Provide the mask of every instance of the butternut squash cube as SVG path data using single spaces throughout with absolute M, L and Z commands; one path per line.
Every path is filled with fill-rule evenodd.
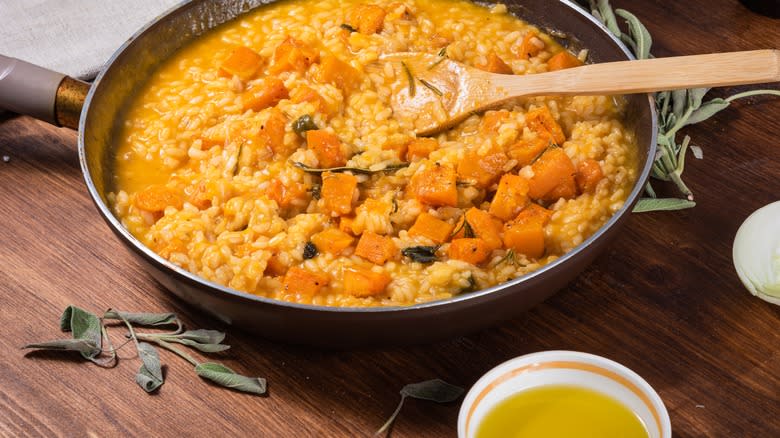
M 564 50 L 551 57 L 547 62 L 548 70 L 553 71 L 570 68 L 581 66 L 583 63 L 576 57 L 567 51 Z
M 575 179 L 578 187 L 581 193 L 594 193 L 599 182 L 604 176 L 601 167 L 597 161 L 592 159 L 586 159 L 578 164 Z
M 576 170 L 568 155 L 560 148 L 554 148 L 546 151 L 532 166 L 534 176 L 530 179 L 529 184 L 528 196 L 535 200 L 543 198 L 554 189 L 561 184 L 571 185 L 574 181 L 574 177 Z
M 490 205 L 489 213 L 505 221 L 511 220 L 523 209 L 528 202 L 529 183 L 525 178 L 512 174 L 506 174 L 501 177 L 497 191 Z
M 303 200 L 306 195 L 306 189 L 303 184 L 293 181 L 286 185 L 278 179 L 273 179 L 266 192 L 269 198 L 277 202 L 280 208 L 288 208 L 297 200 Z
M 250 48 L 243 46 L 239 46 L 231 52 L 231 53 L 222 63 L 219 69 L 220 76 L 227 77 L 237 76 L 243 81 L 252 79 L 260 69 L 263 61 L 262 57 Z
M 319 52 L 315 49 L 310 47 L 305 43 L 289 36 L 275 49 L 272 60 L 272 63 L 268 70 L 273 74 L 296 71 L 303 74 L 311 65 L 319 60 Z
M 262 84 L 256 85 L 242 94 L 242 106 L 244 111 L 251 110 L 258 112 L 262 110 L 276 105 L 280 101 L 289 97 L 288 91 L 282 81 L 275 77 L 268 77 L 264 79 Z
M 461 239 L 454 239 L 450 244 L 448 251 L 448 255 L 451 259 L 455 259 L 465 261 L 474 265 L 477 265 L 485 261 L 489 256 L 491 251 L 483 239 L 475 238 L 463 238 Z
M 309 271 L 309 270 L 295 266 L 288 270 L 283 280 L 283 294 L 293 296 L 299 299 L 309 299 L 318 293 L 330 282 L 330 278 L 326 273 Z
M 407 147 L 406 160 L 410 162 L 418 161 L 427 158 L 431 153 L 439 148 L 438 142 L 436 139 L 423 137 L 424 138 L 416 138 L 409 143 Z
M 414 224 L 408 231 L 409 236 L 422 236 L 427 238 L 436 243 L 443 243 L 447 241 L 453 229 L 453 225 L 441 220 L 430 214 L 423 212 L 417 218 Z
M 312 243 L 316 246 L 318 250 L 336 255 L 341 254 L 346 249 L 351 246 L 354 241 L 354 238 L 345 232 L 337 228 L 328 228 L 318 233 L 314 234 L 311 238 Z
M 436 163 L 414 174 L 411 179 L 407 189 L 416 198 L 421 202 L 433 206 L 457 206 L 457 199 L 456 174 L 455 170 L 450 167 L 440 165 Z
M 538 31 L 534 30 L 530 30 L 525 35 L 523 39 L 519 45 L 513 48 L 514 53 L 518 56 L 519 59 L 526 60 L 537 55 L 545 46 L 544 42 L 539 37 Z
M 341 142 L 335 134 L 324 130 L 308 130 L 306 134 L 307 147 L 314 152 L 318 160 L 319 167 L 324 168 L 328 168 L 344 166 L 347 162 L 347 158 L 342 149 Z
M 552 142 L 548 135 L 539 135 L 533 140 L 527 141 L 521 139 L 509 147 L 508 156 L 517 161 L 517 166 L 521 168 L 532 163 L 544 152 L 546 148 L 550 146 Z
M 538 222 L 532 221 L 524 223 L 522 222 L 513 221 L 505 224 L 503 240 L 505 247 L 521 254 L 524 254 L 529 257 L 537 259 L 543 256 L 545 251 L 544 230 L 542 224 Z
M 348 93 L 358 86 L 362 78 L 360 72 L 354 68 L 348 63 L 341 60 L 336 56 L 328 54 L 322 58 L 316 79 L 320 82 L 333 84 L 344 92 Z
M 392 238 L 383 236 L 367 231 L 362 234 L 355 250 L 355 254 L 377 265 L 383 265 L 387 260 L 394 259 L 398 256 L 399 252 Z
M 181 192 L 173 188 L 164 185 L 156 184 L 149 186 L 136 194 L 134 201 L 134 205 L 138 208 L 145 211 L 154 213 L 157 212 L 163 212 L 169 205 L 181 210 L 183 203 L 183 196 Z
M 350 9 L 347 15 L 347 23 L 364 35 L 370 35 L 381 31 L 386 13 L 384 9 L 377 5 L 361 4 Z
M 352 205 L 355 191 L 357 187 L 357 179 L 352 175 L 341 173 L 337 173 L 325 172 L 322 177 L 321 198 L 323 201 L 325 210 L 333 215 L 343 216 L 352 212 Z
M 477 65 L 477 68 L 488 72 L 500 74 L 513 74 L 513 71 L 510 66 L 505 63 L 494 51 L 491 51 L 488 56 L 485 64 Z
M 500 126 L 509 119 L 510 113 L 506 110 L 501 110 L 497 111 L 487 111 L 482 118 L 478 130 L 481 135 L 492 136 L 496 135 Z
M 344 289 L 346 293 L 356 297 L 365 297 L 374 296 L 383 293 L 393 278 L 387 272 L 375 272 L 367 267 L 352 267 L 344 269 L 343 274 Z
M 527 126 L 532 130 L 543 136 L 549 136 L 555 144 L 562 145 L 565 141 L 565 135 L 561 127 L 552 115 L 548 107 L 547 106 L 543 106 L 528 112 L 525 117 Z
M 459 163 L 457 169 L 457 174 L 462 180 L 474 182 L 477 187 L 486 188 L 493 184 L 498 177 L 503 173 L 503 169 L 508 161 L 508 157 L 502 150 L 494 147 L 484 155 L 479 155 L 477 151 L 472 149 L 467 152 L 464 157 Z

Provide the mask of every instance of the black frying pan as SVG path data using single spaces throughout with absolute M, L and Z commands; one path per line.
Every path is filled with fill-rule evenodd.
M 115 144 L 123 107 L 160 63 L 193 39 L 253 8 L 271 2 L 260 0 L 236 0 L 222 1 L 192 0 L 175 8 L 142 29 L 116 52 L 91 86 L 16 60 L 0 57 L 0 106 L 64 126 L 78 127 L 80 160 L 88 190 L 100 213 L 117 236 L 146 267 L 150 274 L 178 297 L 226 322 L 239 326 L 268 338 L 303 344 L 339 347 L 385 344 L 422 343 L 467 333 L 515 316 L 549 297 L 580 273 L 605 247 L 616 234 L 643 190 L 651 168 L 656 146 L 656 118 L 653 99 L 647 95 L 630 95 L 627 118 L 629 128 L 635 129 L 640 151 L 639 176 L 624 206 L 598 231 L 568 254 L 532 273 L 498 286 L 444 300 L 406 307 L 360 308 L 337 308 L 288 303 L 247 294 L 205 280 L 163 259 L 141 243 L 124 228 L 108 207 L 106 195 L 112 190 Z M 512 13 L 536 25 L 568 35 L 566 43 L 587 47 L 594 63 L 632 59 L 630 52 L 587 12 L 568 0 L 505 0 Z

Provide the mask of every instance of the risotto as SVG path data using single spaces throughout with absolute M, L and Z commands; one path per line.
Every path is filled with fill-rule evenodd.
M 157 254 L 210 281 L 245 292 L 280 300 L 330 306 L 374 306 L 407 305 L 441 299 L 499 284 L 537 269 L 579 245 L 622 207 L 637 177 L 638 158 L 634 134 L 622 124 L 623 101 L 611 96 L 528 98 L 503 109 L 474 115 L 455 128 L 433 137 L 415 137 L 413 120 L 395 118 L 390 104 L 399 72 L 378 60 L 382 54 L 408 51 L 434 54 L 496 73 L 531 74 L 580 65 L 587 53 L 571 53 L 539 29 L 509 14 L 503 5 L 481 6 L 466 1 L 408 0 L 390 3 L 367 0 L 282 1 L 259 8 L 215 30 L 186 47 L 159 68 L 129 106 L 118 142 L 115 189 L 108 199 L 124 226 Z

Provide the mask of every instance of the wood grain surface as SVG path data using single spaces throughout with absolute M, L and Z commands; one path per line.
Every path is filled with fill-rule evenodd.
M 684 175 L 699 205 L 688 211 L 633 215 L 615 243 L 579 278 L 548 301 L 520 317 L 489 330 L 434 345 L 332 352 L 275 344 L 226 326 L 171 297 L 143 271 L 98 215 L 87 194 L 78 163 L 75 133 L 23 117 L 0 116 L 0 155 L 11 159 L 0 163 L 0 436 L 370 436 L 398 404 L 398 390 L 407 383 L 438 377 L 467 388 L 492 367 L 512 357 L 541 350 L 572 349 L 603 355 L 622 363 L 639 373 L 659 392 L 669 410 L 675 437 L 780 437 L 780 308 L 751 296 L 741 285 L 732 266 L 731 248 L 736 229 L 753 210 L 780 198 L 780 99 L 757 98 L 740 101 L 707 122 L 684 130 L 704 151 L 704 160 L 690 159 Z M 163 351 L 167 381 L 158 394 L 146 395 L 133 382 L 139 363 L 129 348 L 121 351 L 122 360 L 115 369 L 102 369 L 66 354 L 26 353 L 18 348 L 25 343 L 59 337 L 58 317 L 69 303 L 97 312 L 110 307 L 134 311 L 176 311 L 190 327 L 226 329 L 232 349 L 219 360 L 239 372 L 268 378 L 269 397 L 256 397 L 218 388 L 197 378 L 188 363 Z M 654 54 L 661 56 L 779 47 L 780 22 L 750 13 L 735 0 L 693 0 L 685 2 L 613 1 L 637 14 L 654 36 Z M 439 405 L 409 399 L 395 425 L 393 437 L 455 436 L 459 404 Z M 740 87 L 714 91 L 712 96 L 722 96 L 754 87 Z

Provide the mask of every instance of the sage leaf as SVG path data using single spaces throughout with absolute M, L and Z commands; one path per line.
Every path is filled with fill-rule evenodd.
M 203 352 L 210 353 L 214 353 L 224 351 L 229 349 L 230 345 L 223 344 L 217 343 L 202 343 L 188 339 L 170 338 L 164 339 L 169 342 L 176 342 L 185 345 L 189 346 Z
M 82 340 L 86 341 L 95 346 L 95 349 L 87 351 L 81 353 L 84 358 L 91 360 L 100 354 L 102 347 L 102 324 L 99 318 L 93 314 L 75 306 L 68 306 L 64 311 L 60 319 L 60 326 L 63 331 L 68 331 L 72 332 L 73 339 Z
M 178 338 L 186 339 L 201 343 L 212 344 L 220 344 L 225 338 L 225 333 L 215 330 L 197 329 L 199 330 L 188 330 L 175 336 Z
M 144 342 L 138 342 L 138 354 L 142 361 L 142 364 L 136 377 L 137 384 L 143 388 L 147 392 L 151 392 L 159 388 L 164 382 L 161 363 L 158 352 L 151 344 Z
M 125 319 L 132 324 L 146 326 L 179 325 L 180 323 L 177 317 L 174 313 L 137 313 L 117 311 L 110 309 L 103 314 L 103 319 L 120 320 Z
M 292 124 L 292 128 L 295 133 L 301 136 L 306 136 L 306 131 L 319 129 L 313 119 L 311 115 L 307 114 L 302 116 L 295 120 Z
M 638 213 L 656 211 L 669 211 L 680 210 L 694 207 L 696 203 L 687 199 L 671 198 L 641 198 L 634 207 L 633 212 Z
M 201 363 L 195 366 L 196 373 L 201 377 L 209 380 L 221 386 L 244 392 L 262 395 L 266 393 L 267 386 L 265 378 L 253 378 L 240 375 L 223 365 L 216 363 Z
M 408 257 L 414 261 L 420 263 L 430 263 L 434 262 L 438 260 L 436 253 L 439 247 L 437 246 L 414 246 L 405 248 L 401 251 L 404 256 Z
M 70 351 L 76 351 L 87 357 L 96 357 L 100 352 L 100 348 L 91 341 L 83 339 L 60 339 L 56 340 L 28 344 L 23 346 L 22 349 L 38 349 L 47 350 Z
M 635 42 L 636 46 L 635 54 L 638 59 L 648 59 L 650 56 L 650 52 L 652 44 L 652 37 L 647 29 L 635 15 L 623 9 L 616 9 L 615 14 L 625 19 L 629 29 L 629 33 Z
M 357 29 L 356 29 L 350 25 L 345 23 L 344 23 L 340 25 L 341 28 L 346 30 L 350 32 L 351 33 L 357 32 Z
M 695 124 L 708 119 L 717 113 L 727 108 L 731 103 L 721 98 L 715 98 L 700 106 L 697 110 L 693 111 L 690 116 L 683 125 L 684 126 Z
M 392 425 L 400 411 L 407 397 L 439 403 L 446 403 L 455 401 L 463 394 L 464 390 L 463 388 L 450 384 L 440 379 L 434 379 L 406 385 L 400 390 L 401 398 L 396 409 L 391 416 L 374 435 L 379 435 L 387 431 Z
M 291 162 L 294 166 L 299 168 L 305 172 L 313 174 L 321 174 L 325 172 L 337 173 L 346 172 L 348 171 L 353 173 L 370 175 L 375 173 L 395 171 L 410 165 L 407 163 L 389 164 L 383 168 L 374 170 L 362 168 L 342 166 L 343 167 L 323 168 L 314 168 L 300 162 Z

